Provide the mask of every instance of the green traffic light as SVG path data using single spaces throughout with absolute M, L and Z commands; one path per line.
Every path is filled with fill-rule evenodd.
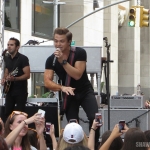
M 134 27 L 135 26 L 135 22 L 134 21 L 130 21 L 129 24 L 129 26 Z

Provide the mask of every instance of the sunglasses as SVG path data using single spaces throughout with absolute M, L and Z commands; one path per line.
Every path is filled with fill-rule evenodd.
M 23 115 L 27 117 L 29 115 L 24 112 L 18 111 L 13 111 L 10 116 L 10 120 L 16 115 Z

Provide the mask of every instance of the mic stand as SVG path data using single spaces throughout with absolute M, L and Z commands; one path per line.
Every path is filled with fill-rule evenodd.
M 106 60 L 107 66 L 107 70 L 106 85 L 106 92 L 107 96 L 108 108 L 108 130 L 110 130 L 110 99 L 109 84 L 109 63 L 114 61 L 110 61 L 110 53 L 109 49 L 111 45 L 109 44 L 108 43 L 108 39 L 109 38 L 105 37 L 103 39 L 106 45 L 105 46 L 107 49 L 107 62 Z

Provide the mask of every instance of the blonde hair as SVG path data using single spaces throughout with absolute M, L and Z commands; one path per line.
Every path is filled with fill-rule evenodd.
M 74 144 L 66 143 L 68 142 L 64 141 L 63 137 L 63 133 L 62 133 L 59 138 L 57 149 L 58 150 L 64 150 L 65 148 L 77 145 L 81 145 L 87 147 L 88 139 L 85 133 L 84 132 L 84 137 L 82 141 L 78 143 Z

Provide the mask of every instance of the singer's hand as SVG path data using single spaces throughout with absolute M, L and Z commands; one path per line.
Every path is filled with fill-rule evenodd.
M 63 53 L 62 52 L 58 47 L 54 53 L 55 56 L 60 63 L 63 61 Z
M 63 86 L 61 87 L 61 91 L 62 91 L 68 95 L 75 95 L 74 92 L 75 88 Z

